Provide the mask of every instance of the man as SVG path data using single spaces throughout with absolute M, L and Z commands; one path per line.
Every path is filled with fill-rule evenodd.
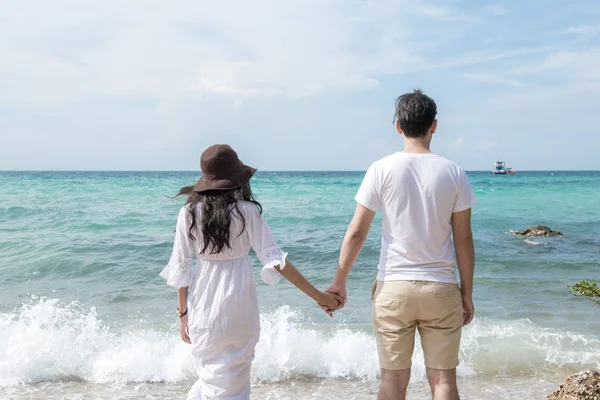
M 437 105 L 419 90 L 400 96 L 396 101 L 395 124 L 397 130 L 404 138 L 404 151 L 393 154 L 375 162 L 368 170 L 356 196 L 357 208 L 343 241 L 337 270 L 332 284 L 328 290 L 346 299 L 346 283 L 348 275 L 362 248 L 377 210 L 381 207 L 383 214 L 383 224 L 378 276 L 372 288 L 372 314 L 381 370 L 380 400 L 393 400 L 404 399 L 409 381 L 415 331 L 419 330 L 428 377 L 434 400 L 459 400 L 456 379 L 456 371 L 462 326 L 471 323 L 474 314 L 473 297 L 474 249 L 471 228 L 471 208 L 475 203 L 475 197 L 463 167 L 430 151 L 430 144 L 437 127 Z M 461 285 L 457 285 L 451 235 L 454 243 Z

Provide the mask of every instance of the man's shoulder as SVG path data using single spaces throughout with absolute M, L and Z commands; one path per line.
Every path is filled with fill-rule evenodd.
M 396 152 L 383 157 L 373 162 L 371 166 L 373 168 L 377 168 L 381 169 L 391 165 L 393 165 L 397 163 L 402 161 L 403 157 L 401 152 Z
M 453 169 L 457 170 L 461 170 L 464 168 L 460 164 L 441 155 L 439 155 L 439 157 L 440 163 L 444 163 L 445 164 Z

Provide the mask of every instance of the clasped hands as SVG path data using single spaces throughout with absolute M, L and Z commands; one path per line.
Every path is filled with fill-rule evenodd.
M 329 304 L 323 304 L 319 303 L 319 305 L 325 313 L 332 317 L 334 312 L 337 311 L 345 306 L 347 299 L 346 283 L 336 282 L 334 279 L 334 281 L 324 293 L 331 295 L 336 299 L 337 305 L 332 307 L 331 303 Z

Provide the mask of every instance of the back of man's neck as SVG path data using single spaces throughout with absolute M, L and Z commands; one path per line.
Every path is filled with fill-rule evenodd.
M 430 144 L 418 139 L 406 139 L 405 137 L 404 144 L 404 148 L 403 153 L 432 153 L 430 149 Z

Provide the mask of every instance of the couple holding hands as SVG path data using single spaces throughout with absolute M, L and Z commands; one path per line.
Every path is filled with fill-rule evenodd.
M 249 182 L 256 170 L 242 163 L 233 149 L 226 145 L 211 146 L 201 154 L 202 177 L 196 185 L 182 188 L 178 195 L 187 197 L 186 203 L 179 212 L 173 250 L 169 263 L 160 274 L 177 291 L 181 338 L 190 344 L 194 367 L 199 379 L 188 392 L 188 400 L 249 400 L 251 391 L 250 370 L 260 332 L 258 299 L 249 252 L 253 248 L 262 264 L 261 277 L 266 284 L 276 284 L 282 276 L 314 300 L 330 315 L 347 303 L 346 283 L 349 273 L 363 247 L 376 212 L 381 209 L 383 216 L 381 247 L 377 278 L 372 288 L 372 316 L 381 370 L 379 400 L 404 400 L 409 381 L 415 334 L 419 330 L 433 400 L 459 400 L 456 372 L 462 327 L 474 318 L 473 296 L 474 250 L 471 228 L 471 209 L 475 204 L 475 197 L 466 174 L 461 166 L 431 151 L 430 144 L 437 127 L 437 106 L 431 98 L 417 90 L 400 96 L 396 102 L 395 127 L 404 140 L 404 149 L 373 163 L 368 170 L 355 198 L 357 207 L 342 244 L 338 266 L 331 286 L 324 292 L 319 291 L 294 267 L 277 243 L 263 217 L 261 204 L 254 199 Z M 460 277 L 460 287 L 456 278 L 457 265 Z M 194 254 L 197 259 L 196 267 L 192 268 Z

